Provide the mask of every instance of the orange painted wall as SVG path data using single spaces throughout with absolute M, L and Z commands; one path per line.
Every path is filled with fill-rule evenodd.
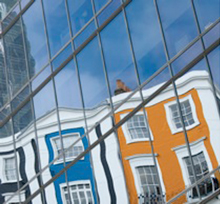
M 163 101 L 152 106 L 146 108 L 147 113 L 150 127 L 154 138 L 153 144 L 154 146 L 154 151 L 158 154 L 157 159 L 160 169 L 162 173 L 163 181 L 166 191 L 166 200 L 170 199 L 185 189 L 185 184 L 183 180 L 182 173 L 178 160 L 174 151 L 170 150 L 174 147 L 185 144 L 185 138 L 182 132 L 174 134 L 171 133 L 169 126 L 167 122 L 165 109 L 163 105 L 176 99 L 171 97 L 170 99 Z M 118 134 L 121 152 L 123 161 L 130 199 L 130 204 L 138 204 L 137 194 L 135 186 L 131 168 L 129 162 L 124 158 L 137 154 L 147 154 L 151 153 L 151 150 L 149 142 L 139 142 L 128 144 L 126 144 L 126 140 L 121 127 L 118 130 Z M 213 168 L 217 168 L 218 163 L 211 145 L 210 140 L 210 135 L 209 131 L 208 126 L 204 117 L 202 107 L 197 91 L 193 89 L 185 94 L 179 97 L 182 98 L 190 94 L 191 94 L 196 107 L 196 111 L 198 119 L 200 123 L 199 125 L 187 131 L 188 137 L 190 142 L 195 141 L 204 136 L 207 137 L 204 142 L 206 148 L 210 158 Z M 125 110 L 120 112 L 115 115 L 116 121 L 117 123 L 120 119 L 120 115 L 132 111 L 131 109 L 129 110 Z M 174 203 L 182 203 L 186 202 L 186 197 L 182 196 Z M 219 174 L 215 176 L 218 177 L 220 182 Z

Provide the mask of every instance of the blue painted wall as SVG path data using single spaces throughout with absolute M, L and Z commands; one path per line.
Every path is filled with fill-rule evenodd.
M 87 154 L 84 158 L 83 160 L 80 160 L 75 164 L 71 167 L 69 169 L 67 172 L 69 182 L 73 181 L 82 180 L 90 180 L 93 195 L 95 203 L 97 203 L 97 200 L 95 192 L 94 178 L 92 173 L 92 169 L 90 161 L 90 154 Z M 45 136 L 45 138 L 49 153 L 49 162 L 51 162 L 54 158 L 54 154 L 50 138 L 52 138 L 58 136 L 59 134 L 58 132 L 54 132 Z M 66 182 L 64 173 L 59 178 L 54 181 L 54 185 L 56 192 L 57 202 L 60 204 L 62 203 L 60 188 L 59 184 L 64 183 Z M 51 165 L 50 169 L 51 175 L 52 176 L 56 175 L 64 166 L 61 162 L 60 164 L 57 164 Z M 78 128 L 65 130 L 62 131 L 63 136 L 64 134 L 75 133 L 79 133 L 81 137 L 84 133 L 84 129 L 81 127 L 82 128 Z M 82 140 L 85 150 L 88 146 L 88 142 L 86 137 L 85 136 Z M 67 164 L 70 162 L 66 162 Z

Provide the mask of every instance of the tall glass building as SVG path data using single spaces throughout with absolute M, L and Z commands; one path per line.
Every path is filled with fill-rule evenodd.
M 0 0 L 0 183 L 0 204 L 126 204 L 207 203 L 216 204 L 220 203 L 219 189 L 220 177 L 220 0 Z

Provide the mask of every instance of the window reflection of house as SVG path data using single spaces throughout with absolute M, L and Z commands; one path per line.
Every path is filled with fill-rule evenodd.
M 63 146 L 64 150 L 68 150 L 65 153 L 65 158 L 67 161 L 71 160 L 75 158 L 81 153 L 84 151 L 83 143 L 82 142 L 78 133 L 74 133 L 66 136 L 65 134 L 62 138 L 63 141 L 61 143 L 61 139 L 60 136 L 53 138 L 52 139 L 52 144 L 54 152 L 55 157 L 56 157 L 61 154 L 62 154 L 62 144 L 63 142 Z M 58 160 L 59 162 L 63 162 L 63 156 L 61 156 Z M 76 145 L 73 145 L 78 139 L 80 141 L 75 144 Z M 73 146 L 69 149 L 68 149 L 72 144 Z
M 196 108 L 192 98 L 192 96 L 188 95 L 189 96 L 180 99 L 181 114 L 182 114 L 183 119 L 185 127 L 188 130 L 198 125 L 199 123 L 196 112 Z M 178 108 L 177 102 L 175 100 L 166 104 L 165 103 L 165 107 L 167 115 L 167 120 L 170 127 L 171 131 L 173 134 L 178 132 L 183 131 L 181 119 L 180 114 Z
M 144 124 L 138 115 L 144 116 L 143 112 L 135 115 L 130 119 L 118 130 L 119 138 L 119 142 L 122 154 L 123 162 L 130 197 L 130 203 L 143 203 L 152 198 L 157 199 L 169 199 L 194 183 L 191 169 L 186 167 L 186 158 L 189 157 L 184 138 L 182 124 L 175 96 L 172 88 L 169 87 L 156 97 L 146 106 L 144 110 L 147 114 L 147 122 L 144 117 Z M 213 111 L 217 107 L 211 91 L 207 72 L 203 71 L 193 71 L 186 74 L 175 83 L 178 89 L 181 112 L 186 130 L 190 141 L 190 146 L 195 164 L 197 179 L 198 180 L 217 167 L 218 149 L 214 147 L 212 141 L 218 133 L 212 127 L 210 117 L 211 112 L 215 114 Z M 212 193 L 218 184 L 219 174 L 217 173 L 204 181 L 199 185 L 202 199 Z M 141 98 L 136 95 L 125 104 L 116 114 L 116 122 L 123 118 L 138 105 Z M 146 173 L 146 167 L 156 167 L 153 161 L 151 151 L 150 141 L 142 138 L 143 132 L 149 128 L 150 126 L 150 134 L 146 137 L 150 137 L 153 143 L 156 162 L 158 168 L 157 179 L 153 180 L 151 175 Z M 195 187 L 191 192 L 179 198 L 178 203 L 197 202 L 198 197 Z M 145 99 L 155 90 L 155 86 L 142 91 Z M 127 93 L 122 93 L 118 96 L 115 96 L 115 103 L 122 98 L 122 94 L 126 97 Z M 132 131 L 132 128 L 142 129 L 143 130 Z M 137 140 L 132 144 L 128 139 Z M 129 179 L 131 174 L 134 180 Z M 200 156 L 202 151 L 204 157 Z M 209 95 L 209 101 L 206 99 Z M 141 126 L 145 124 L 145 128 Z M 150 197 L 151 193 L 154 196 Z
M 209 173 L 209 171 L 207 163 L 203 152 L 201 152 L 196 155 L 192 155 L 196 177 L 197 180 L 201 179 L 204 176 Z M 214 186 L 211 178 L 207 178 L 199 185 L 200 195 L 202 196 L 206 196 L 214 190 Z M 183 159 L 187 167 L 189 179 L 192 185 L 195 181 L 194 179 L 192 165 L 190 160 L 189 157 L 188 157 L 183 158 Z M 197 194 L 196 188 L 194 188 L 192 194 L 192 198 L 198 197 L 198 192 Z
M 159 186 L 159 182 L 158 177 L 156 171 L 156 167 L 154 166 L 138 166 L 136 168 L 139 180 L 139 184 L 142 190 L 142 192 L 139 196 L 140 203 L 142 199 L 143 200 L 145 201 L 142 203 L 147 203 L 160 202 L 161 200 L 161 194 Z
M 136 115 L 134 116 L 130 119 L 127 121 L 127 126 L 131 139 L 138 139 L 147 138 L 149 137 L 149 133 L 146 126 L 144 115 Z
M 179 192 L 194 183 L 186 144 L 183 138 L 183 127 L 179 126 L 180 118 L 175 99 L 169 86 L 165 92 L 158 96 L 142 110 L 138 112 L 118 129 L 118 138 L 113 134 L 81 159 L 73 166 L 69 168 L 66 174 L 69 183 L 69 191 L 66 181 L 65 174 L 61 176 L 50 185 L 44 193 L 46 200 L 66 204 L 71 202 L 82 203 L 100 204 L 110 203 L 114 199 L 121 203 L 125 201 L 133 204 L 158 203 L 169 200 L 170 196 Z M 84 151 L 92 143 L 98 139 L 113 126 L 112 117 L 108 118 L 91 131 L 88 137 L 83 137 L 85 130 L 85 126 L 82 109 L 64 108 L 59 108 L 61 127 L 61 132 L 58 131 L 56 109 L 50 110 L 38 117 L 36 123 L 39 146 L 39 152 L 42 166 L 46 166 L 60 154 L 58 160 L 51 165 L 43 175 L 43 180 L 49 180 L 59 172 L 64 166 L 64 158 L 62 154 L 62 146 L 66 150 L 65 159 L 66 165 Z M 180 86 L 180 99 L 181 109 L 185 118 L 186 128 L 190 138 L 190 144 L 196 171 L 197 181 L 215 168 L 217 155 L 210 141 L 213 134 L 207 115 L 210 114 L 210 102 L 205 101 L 206 95 L 210 93 L 210 88 L 194 89 L 194 83 L 198 87 L 205 84 L 207 73 L 201 72 L 202 78 L 196 72 L 185 76 L 192 86 Z M 27 175 L 29 179 L 39 171 L 33 168 L 37 153 L 29 157 L 28 151 L 34 151 L 30 143 L 35 137 L 34 132 L 34 124 L 30 124 L 24 129 L 16 131 L 16 137 L 21 141 L 18 145 L 25 143 L 26 169 L 33 171 Z M 86 110 L 87 124 L 90 128 L 105 115 L 109 113 L 110 107 L 107 103 L 100 106 Z M 115 116 L 116 123 L 122 119 L 136 107 L 141 101 L 140 95 L 136 95 L 116 111 Z M 212 193 L 218 184 L 218 174 L 210 177 L 200 184 L 200 192 L 203 198 Z M 198 198 L 197 191 L 194 189 L 181 197 L 179 202 L 183 203 L 190 202 L 196 202 Z M 112 98 L 115 104 L 120 103 L 129 93 L 124 92 Z M 147 90 L 143 90 L 144 97 L 148 96 L 155 87 L 151 87 Z M 9 175 L 13 175 L 14 168 L 11 164 L 7 171 Z M 30 185 L 30 189 L 41 185 L 38 181 Z M 155 151 L 152 155 L 150 141 L 154 144 Z M 173 135 L 172 128 L 179 130 Z M 80 139 L 74 146 L 69 146 Z M 41 195 L 37 201 L 42 202 Z M 14 164 L 9 159 L 7 163 Z M 67 196 L 70 191 L 70 197 Z
M 67 186 L 65 184 L 61 184 L 63 198 L 64 204 L 76 203 L 81 204 L 94 204 L 94 200 L 93 195 L 91 189 L 91 185 L 89 181 L 87 180 L 83 181 L 73 182 L 69 182 L 70 194 L 70 199 L 69 199 Z
M 5 177 L 7 181 L 16 181 L 17 177 L 16 172 L 16 168 L 15 157 L 11 157 L 9 158 L 5 158 L 4 161 L 4 167 Z
M 24 184 L 26 184 L 28 180 L 28 171 L 27 173 L 26 168 L 32 161 L 34 164 L 34 158 L 31 162 L 27 164 L 26 155 L 26 148 L 20 147 L 16 149 L 16 155 L 13 150 L 11 151 L 4 151 L 2 147 L 1 146 L 0 157 L 0 168 L 1 166 L 0 175 L 0 203 L 4 203 L 4 201 L 11 197 L 18 189 L 18 183 L 21 188 Z M 30 186 L 28 185 L 21 191 L 20 196 L 22 203 L 29 195 L 30 197 Z M 19 203 L 19 195 L 17 195 L 13 197 L 13 199 L 8 203 Z M 33 152 L 29 151 L 29 155 L 31 158 L 32 153 Z M 17 159 L 18 169 L 16 166 L 16 162 L 15 158 Z M 32 168 L 29 172 L 33 171 Z

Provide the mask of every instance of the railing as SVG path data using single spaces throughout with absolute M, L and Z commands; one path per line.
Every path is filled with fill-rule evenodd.
M 219 187 L 219 183 L 217 179 L 214 177 L 210 177 L 212 178 L 209 178 L 205 180 L 198 184 L 200 195 L 203 197 L 205 197 L 211 194 L 216 191 Z M 188 196 L 186 196 L 190 199 L 194 199 L 198 198 L 198 194 L 196 188 L 194 187 L 193 189 L 188 192 Z
M 148 194 L 150 193 L 146 193 L 144 194 L 139 194 L 138 197 L 138 204 L 161 204 L 165 203 L 162 201 L 164 200 L 163 197 L 165 197 L 165 194 L 162 195 L 154 193 Z

